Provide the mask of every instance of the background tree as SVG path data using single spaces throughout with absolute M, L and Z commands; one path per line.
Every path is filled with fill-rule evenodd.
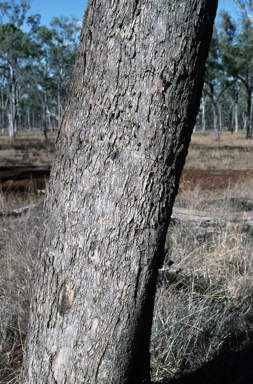
M 0 2 L 0 24 L 1 26 L 4 22 L 4 18 L 6 18 L 7 17 L 10 22 L 10 23 L 14 24 L 18 27 L 21 27 L 24 23 L 27 11 L 30 9 L 30 0 L 9 0 L 4 2 Z
M 252 14 L 253 10 L 253 4 L 252 0 L 234 0 L 234 1 L 241 11 L 242 11 L 243 15 L 247 17 L 249 21 L 253 24 L 253 18 L 251 14 Z
M 9 103 L 8 110 L 9 132 L 9 137 L 15 137 L 16 123 L 18 108 L 18 79 L 23 59 L 31 54 L 32 50 L 30 40 L 27 34 L 20 29 L 24 22 L 26 13 L 30 7 L 30 1 L 26 0 L 22 0 L 18 2 L 12 0 L 0 3 L 0 64 L 1 75 L 6 79 L 5 84 L 8 88 Z M 8 23 L 3 24 L 4 17 L 9 19 Z
M 220 140 L 220 133 L 219 135 L 220 128 L 217 123 L 218 123 L 218 101 L 223 89 L 219 90 L 217 88 L 221 88 L 219 74 L 221 71 L 221 66 L 219 60 L 220 55 L 219 54 L 219 44 L 218 33 L 216 28 L 214 28 L 212 37 L 210 47 L 209 53 L 206 65 L 205 82 L 205 92 L 209 97 L 211 101 L 212 106 L 213 118 L 213 126 L 216 138 L 216 140 Z M 203 109 L 203 103 L 202 106 Z
M 175 1 L 129 1 L 107 2 L 90 0 L 86 10 L 76 62 L 57 141 L 45 214 L 45 233 L 40 255 L 26 346 L 26 354 L 21 383 L 27 383 L 132 383 L 150 382 L 149 347 L 157 273 L 163 262 L 165 239 L 172 209 L 196 116 L 202 91 L 204 71 L 217 4 L 214 0 L 193 0 Z
M 247 97 L 247 129 L 246 138 L 252 138 L 252 102 L 253 80 L 253 53 L 252 49 L 253 43 L 253 27 L 247 19 L 243 19 L 241 31 L 235 36 L 235 27 L 232 22 L 231 17 L 225 11 L 222 16 L 223 20 L 222 27 L 223 43 L 222 62 L 228 77 L 232 77 L 239 80 L 245 89 Z
M 7 108 L 3 109 L 5 116 L 8 111 L 9 129 L 10 136 L 13 137 L 17 128 L 17 121 L 21 127 L 25 121 L 30 128 L 30 115 L 36 116 L 37 125 L 42 126 L 46 137 L 47 128 L 52 126 L 53 120 L 59 126 L 61 105 L 69 82 L 76 52 L 78 39 L 80 30 L 79 21 L 74 18 L 70 19 L 63 17 L 53 19 L 50 27 L 40 26 L 40 15 L 30 15 L 27 19 L 27 25 L 31 30 L 25 34 L 20 27 L 26 20 L 26 13 L 29 8 L 29 1 L 16 1 L 0 3 L 0 20 L 2 24 L 0 28 L 1 35 L 0 48 L 1 74 L 5 79 L 2 85 L 4 89 L 2 93 L 9 92 L 9 100 Z
M 17 100 L 18 96 L 17 92 L 18 80 L 19 75 L 22 71 L 22 62 L 24 58 L 32 54 L 32 48 L 30 40 L 28 35 L 18 28 L 12 23 L 7 23 L 0 26 L 0 64 L 1 74 L 6 80 L 8 85 L 9 95 L 9 136 L 14 137 L 15 133 L 15 129 L 17 114 L 18 102 Z
M 62 103 L 71 76 L 80 35 L 80 26 L 77 19 L 72 16 L 71 20 L 67 17 L 60 16 L 60 18 L 54 17 L 50 24 L 53 31 L 53 43 L 50 48 L 49 52 L 51 67 L 51 72 L 57 94 L 57 116 L 58 124 L 60 124 Z

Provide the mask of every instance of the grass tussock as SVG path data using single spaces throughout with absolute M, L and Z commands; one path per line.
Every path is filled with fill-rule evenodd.
M 17 374 L 21 366 L 23 357 L 23 348 L 27 330 L 29 306 L 34 278 L 34 272 L 35 262 L 37 255 L 42 222 L 42 204 L 39 204 L 37 208 L 32 208 L 39 202 L 31 197 L 25 200 L 20 196 L 12 199 L 1 196 L 1 209 L 10 210 L 21 202 L 25 205 L 30 204 L 31 208 L 26 214 L 21 217 L 1 217 L 0 220 L 0 383 L 17 383 Z
M 172 225 L 169 229 L 169 247 L 165 264 L 165 270 L 171 260 L 180 265 L 182 271 L 177 274 L 161 272 L 158 284 L 153 325 L 151 349 L 153 376 L 153 380 L 157 382 L 190 383 L 253 383 L 253 233 L 252 229 L 246 232 L 238 226 L 226 227 L 217 225 L 212 234 L 208 233 L 200 236 L 200 232 L 193 223 L 182 222 Z M 249 185 L 238 185 L 235 189 L 216 193 L 197 189 L 184 191 L 177 198 L 176 205 L 185 208 L 227 213 L 252 209 L 249 198 L 251 189 Z M 237 363 L 237 371 L 233 369 Z M 238 360 L 242 365 L 238 367 Z
M 16 137 L 11 139 L 5 134 L 0 134 L 0 168 L 2 167 L 6 168 L 11 167 L 46 167 L 51 166 L 52 162 L 54 145 L 56 136 L 56 132 L 48 132 L 48 140 L 45 140 L 42 132 L 40 131 L 31 132 L 27 131 L 23 131 L 21 132 L 17 132 Z
M 185 166 L 185 168 L 208 169 L 218 169 L 216 170 L 225 169 L 234 169 L 239 170 L 252 169 L 253 141 L 245 139 L 245 131 L 240 131 L 236 134 L 232 134 L 227 131 L 222 131 L 220 135 L 221 141 L 215 141 L 214 131 L 207 131 L 204 135 L 200 132 L 193 133 Z
M 200 235 L 193 223 L 181 222 L 170 226 L 168 236 L 168 252 L 166 257 L 165 268 L 171 259 L 182 267 L 182 271 L 176 274 L 161 272 L 158 282 L 152 333 L 151 348 L 152 380 L 157 383 L 253 383 L 253 234 L 250 229 L 246 231 L 239 226 L 227 227 L 217 225 L 212 233 Z M 0 217 L 0 383 L 17 383 L 19 370 L 22 362 L 23 348 L 27 328 L 29 305 L 34 278 L 34 271 L 42 223 L 42 205 L 32 208 L 39 202 L 34 198 L 30 198 L 31 209 L 21 217 Z M 247 181 L 225 191 L 216 192 L 198 189 L 183 189 L 175 202 L 178 207 L 215 212 L 242 212 L 252 210 L 252 181 Z M 16 200 L 7 200 L 1 195 L 1 210 L 8 204 L 8 209 L 21 203 L 25 205 L 27 201 Z

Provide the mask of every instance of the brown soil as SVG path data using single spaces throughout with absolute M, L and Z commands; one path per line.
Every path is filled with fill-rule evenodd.
M 180 181 L 180 190 L 188 188 L 193 189 L 197 186 L 202 189 L 223 189 L 234 186 L 239 183 L 243 182 L 250 178 L 253 179 L 253 169 L 247 170 L 212 170 L 190 169 L 184 169 Z M 50 168 L 36 168 L 2 167 L 0 170 L 0 178 L 2 185 L 2 189 L 4 192 L 13 191 L 17 191 L 21 192 L 39 189 L 45 189 L 46 182 L 49 180 L 50 174 Z
M 45 189 L 46 182 L 49 180 L 50 172 L 50 167 L 44 168 L 32 168 L 6 167 L 2 167 L 0 170 L 0 179 L 2 186 L 2 190 L 5 192 L 15 191 L 20 192 L 30 192 L 32 191 L 36 193 L 38 189 Z

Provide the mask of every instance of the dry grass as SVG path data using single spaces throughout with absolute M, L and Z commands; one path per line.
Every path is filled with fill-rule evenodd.
M 227 131 L 221 132 L 221 141 L 215 141 L 214 131 L 208 131 L 203 135 L 199 132 L 194 133 L 192 136 L 191 142 L 185 168 L 208 169 L 252 169 L 253 145 L 253 140 L 245 140 L 245 131 L 241 131 L 233 135 Z
M 21 167 L 19 166 L 28 167 L 34 166 L 39 167 L 50 166 L 52 162 L 53 151 L 56 134 L 55 132 L 48 132 L 48 141 L 45 141 L 43 133 L 40 131 L 31 132 L 27 131 L 18 132 L 15 139 L 11 139 L 5 134 L 0 134 L 0 167 Z
M 172 225 L 169 230 L 169 239 L 170 245 L 165 264 L 171 259 L 183 268 L 179 274 L 168 273 L 161 276 L 158 285 L 153 326 L 151 350 L 153 375 L 153 380 L 157 382 L 194 383 L 253 383 L 253 229 L 246 233 L 239 227 L 223 229 L 218 224 L 216 230 L 212 235 L 196 236 L 197 228 L 189 223 L 181 223 L 176 225 Z M 245 207 L 242 203 L 243 199 L 252 198 L 252 183 L 239 185 L 233 190 L 223 191 L 215 194 L 207 191 L 203 192 L 199 189 L 183 191 L 177 198 L 176 205 L 187 208 L 223 212 L 243 211 Z M 237 371 L 233 369 L 237 361 Z
M 161 275 L 158 282 L 151 345 L 152 378 L 154 382 L 207 384 L 253 383 L 253 243 L 253 231 L 243 232 L 240 227 L 226 228 L 218 226 L 212 235 L 200 236 L 193 225 L 188 223 L 173 224 L 169 229 L 169 249 L 165 265 L 171 259 L 182 266 L 182 272 L 174 275 L 170 273 Z M 34 266 L 36 259 L 42 221 L 41 217 L 42 209 L 41 205 L 20 217 L 0 217 L 0 383 L 17 383 L 17 376 L 22 360 L 23 346 L 27 326 L 29 302 L 34 279 Z M 217 167 L 236 169 L 252 168 L 253 141 L 244 139 L 244 134 L 233 135 L 222 132 L 221 142 L 214 142 L 214 134 L 210 132 L 204 136 L 198 133 L 194 134 L 186 165 L 200 168 Z M 192 190 L 181 188 L 181 192 L 176 201 L 176 206 L 198 210 L 225 213 L 252 210 L 252 205 L 247 202 L 252 200 L 253 180 L 247 179 L 244 183 L 239 182 L 232 188 L 220 191 L 203 190 L 198 186 Z M 0 195 L 0 210 L 6 210 L 18 205 L 30 204 L 31 208 L 39 202 L 35 196 Z M 231 158 L 226 155 L 231 153 Z M 224 148 L 224 144 L 230 148 Z
M 213 235 L 199 238 L 195 236 L 195 228 L 186 223 L 170 226 L 169 232 L 170 246 L 166 262 L 171 259 L 181 265 L 183 269 L 179 275 L 168 274 L 159 279 L 153 325 L 151 351 L 153 380 L 157 382 L 165 382 L 206 383 L 253 383 L 253 368 L 249 362 L 253 355 L 249 345 L 253 335 L 253 263 L 252 259 L 253 233 L 246 233 L 237 228 L 231 230 L 218 227 Z M 36 258 L 41 226 L 41 205 L 20 218 L 1 218 L 0 259 L 1 266 L 0 271 L 0 331 L 1 349 L 0 370 L 1 383 L 17 382 L 17 374 L 21 364 L 28 317 L 28 309 L 34 276 L 34 265 Z M 242 210 L 245 208 L 237 202 L 251 197 L 252 184 L 239 184 L 235 189 L 216 193 L 199 190 L 184 190 L 177 198 L 176 205 L 193 209 L 217 210 L 227 212 Z M 235 381 L 234 360 L 238 362 L 238 356 L 230 355 L 232 353 L 242 353 L 244 364 L 237 371 L 238 380 L 242 377 L 242 381 Z M 199 382 L 196 377 L 187 381 L 177 381 L 198 370 Z M 217 359 L 215 367 L 205 365 Z M 35 198 L 30 198 L 31 208 L 36 202 Z M 226 373 L 226 379 L 221 375 Z
M 6 217 L 0 218 L 0 383 L 17 383 L 17 373 L 21 366 L 23 355 L 23 345 L 27 329 L 29 305 L 34 278 L 34 266 L 37 255 L 40 234 L 42 223 L 41 219 L 42 207 L 40 203 L 38 208 L 32 209 L 34 205 L 39 202 L 30 196 L 24 203 L 29 203 L 31 207 L 30 211 L 21 217 Z M 1 195 L 1 202 L 8 209 L 19 204 L 21 199 L 12 199 L 12 205 L 9 197 L 5 205 L 4 204 L 4 197 Z

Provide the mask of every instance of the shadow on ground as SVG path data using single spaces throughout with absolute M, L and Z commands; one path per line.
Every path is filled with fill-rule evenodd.
M 247 345 L 241 351 L 229 351 L 226 347 L 216 356 L 209 362 L 200 368 L 193 372 L 182 376 L 181 378 L 160 382 L 160 384 L 253 384 L 253 341 Z

